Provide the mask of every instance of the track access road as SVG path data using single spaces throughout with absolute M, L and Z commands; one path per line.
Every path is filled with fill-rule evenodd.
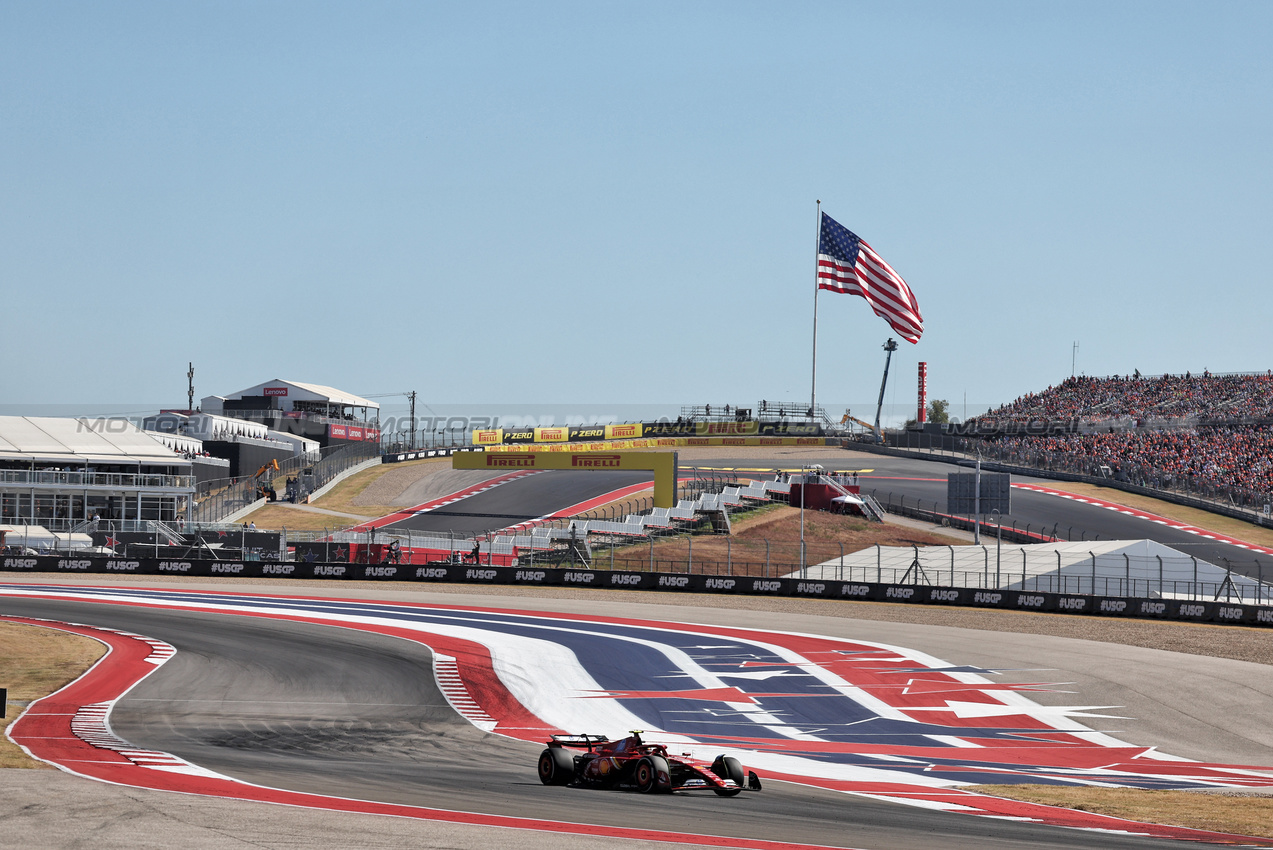
M 141 633 L 174 644 L 178 655 L 122 699 L 112 716 L 112 729 L 135 745 L 168 751 L 208 768 L 252 783 L 344 797 L 562 821 L 649 827 L 686 833 L 734 836 L 858 848 L 1067 848 L 1093 847 L 1093 833 L 924 810 L 782 783 L 770 783 L 763 792 L 724 800 L 711 795 L 663 797 L 540 786 L 533 770 L 539 747 L 483 733 L 456 717 L 433 683 L 430 650 L 413 642 L 327 626 L 211 614 L 64 601 L 3 599 L 2 613 L 84 622 Z M 967 633 L 962 644 L 950 629 L 915 639 L 921 644 L 945 646 L 945 655 L 999 664 L 1032 653 L 1018 642 L 1013 650 L 983 644 L 979 633 Z M 1108 848 L 1169 848 L 1195 845 L 1102 833 L 1098 845 Z M 777 629 L 810 624 L 804 616 L 787 621 L 774 615 L 743 615 Z M 613 606 L 614 611 L 632 611 L 630 603 Z M 866 626 L 878 638 L 879 623 Z M 606 606 L 584 602 L 588 611 Z

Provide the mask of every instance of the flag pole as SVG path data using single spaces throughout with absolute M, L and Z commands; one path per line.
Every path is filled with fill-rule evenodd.
M 817 202 L 817 209 L 815 243 L 815 279 L 813 323 L 812 369 L 811 392 L 811 401 L 808 418 L 813 419 L 816 406 L 816 372 L 817 338 L 818 274 L 818 252 L 820 245 L 821 221 L 820 198 Z

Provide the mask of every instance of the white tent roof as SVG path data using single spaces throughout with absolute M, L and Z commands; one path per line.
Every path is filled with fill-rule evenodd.
M 289 382 L 294 385 L 317 395 L 324 396 L 333 404 L 379 409 L 378 403 L 323 385 L 295 382 Z
M 295 397 L 289 393 L 289 399 L 309 401 L 326 401 L 333 405 L 359 407 L 379 410 L 379 403 L 324 385 L 276 379 L 271 381 L 265 382 L 225 396 L 226 399 L 238 399 L 265 394 L 265 389 L 269 387 L 289 387 L 301 390 L 303 394 Z M 308 394 L 308 399 L 304 394 Z
M 94 463 L 183 465 L 188 463 L 156 439 L 127 420 L 120 418 L 75 419 L 71 418 L 0 416 L 0 459 L 43 462 L 62 462 L 70 464 Z

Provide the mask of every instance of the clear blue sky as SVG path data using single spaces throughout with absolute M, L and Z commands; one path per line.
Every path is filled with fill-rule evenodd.
M 808 400 L 816 203 L 864 238 L 908 280 L 925 314 L 926 335 L 894 356 L 891 401 L 914 398 L 916 361 L 930 362 L 931 396 L 985 408 L 1068 377 L 1076 340 L 1080 373 L 1263 371 L 1273 365 L 1267 246 L 1273 226 L 1273 3 L 552 3 L 20 2 L 0 1 L 0 278 L 4 298 L 0 400 L 4 405 L 182 403 L 187 361 L 195 361 L 197 396 L 231 392 L 274 377 L 328 384 L 361 394 L 414 390 L 429 404 L 672 404 Z M 820 300 L 818 400 L 873 407 L 889 328 L 860 298 L 825 293 Z

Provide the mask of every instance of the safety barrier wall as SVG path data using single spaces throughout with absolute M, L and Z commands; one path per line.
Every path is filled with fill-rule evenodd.
M 525 586 L 580 587 L 907 603 L 1197 622 L 1251 626 L 1273 626 L 1273 606 L 1231 602 L 1097 596 L 1090 595 L 827 580 L 674 574 L 636 571 L 493 566 L 438 563 L 427 565 L 137 559 L 39 557 L 0 558 L 0 571 L 12 574 L 53 573 L 269 577 L 309 579 L 382 580 Z

